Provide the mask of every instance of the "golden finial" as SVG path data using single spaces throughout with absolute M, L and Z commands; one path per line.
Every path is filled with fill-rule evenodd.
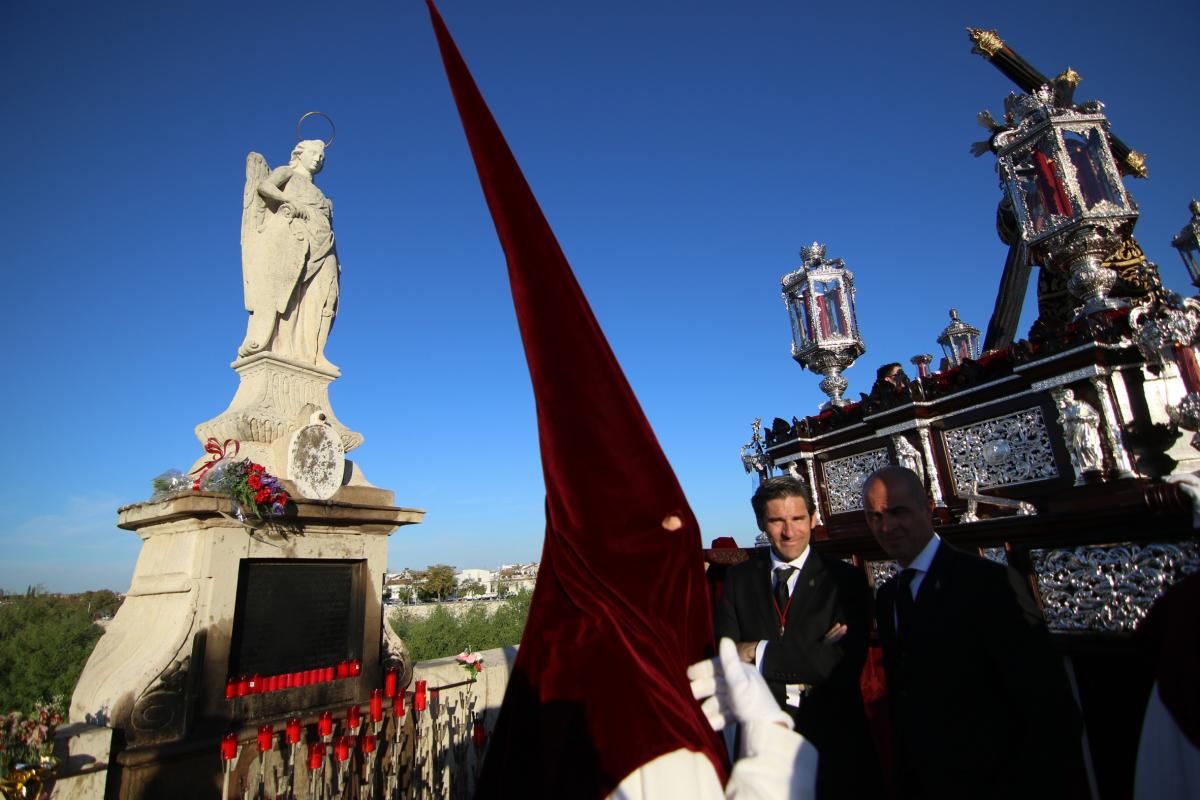
M 1148 178 L 1148 170 L 1145 154 L 1131 150 L 1125 158 L 1125 163 L 1138 178 Z
M 996 30 L 986 31 L 981 29 L 967 27 L 969 37 L 974 44 L 972 52 L 991 59 L 1005 47 Z
M 1082 80 L 1082 76 L 1069 66 L 1054 79 L 1056 83 L 1060 82 L 1068 85 L 1073 88 L 1077 87 Z

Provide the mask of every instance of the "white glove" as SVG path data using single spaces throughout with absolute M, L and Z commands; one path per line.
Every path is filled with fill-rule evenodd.
M 1180 490 L 1191 500 L 1193 507 L 1193 528 L 1200 528 L 1200 477 L 1192 473 L 1182 473 L 1168 476 L 1164 479 L 1166 482 L 1176 484 Z
M 794 726 L 791 717 L 779 707 L 762 676 L 754 666 L 741 661 L 738 657 L 736 644 L 730 638 L 722 638 L 718 648 L 718 657 L 693 664 L 687 671 L 694 698 L 701 701 L 701 707 L 714 730 L 720 731 L 733 720 L 740 723 L 757 722 L 774 722 L 790 729 Z

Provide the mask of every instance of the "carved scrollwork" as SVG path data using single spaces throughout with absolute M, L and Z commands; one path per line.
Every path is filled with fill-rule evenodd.
M 980 489 L 1015 485 L 1054 478 L 1059 475 L 1045 422 L 1040 407 L 1026 410 L 946 431 L 944 436 L 956 490 L 959 495 L 969 492 L 975 481 Z
M 872 585 L 877 589 L 893 576 L 899 572 L 900 568 L 899 563 L 894 560 L 886 560 L 882 561 L 869 561 L 865 563 L 871 577 Z
M 1053 549 L 1033 549 L 1029 553 L 1037 579 L 1047 625 L 1051 630 L 1062 631 L 1088 630 L 1106 632 L 1132 631 L 1145 616 L 1153 602 L 1169 585 L 1200 568 L 1200 545 L 1194 541 L 1175 544 L 1093 546 Z

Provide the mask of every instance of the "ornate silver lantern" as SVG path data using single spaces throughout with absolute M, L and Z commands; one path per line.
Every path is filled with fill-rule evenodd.
M 1191 218 L 1189 222 L 1177 236 L 1172 240 L 1172 244 L 1180 253 L 1193 285 L 1200 288 L 1200 201 L 1193 199 L 1189 206 L 1191 213 Z
M 859 334 L 854 301 L 855 292 L 853 275 L 840 259 L 825 259 L 825 245 L 815 243 L 801 249 L 802 266 L 781 278 L 782 295 L 788 309 L 792 332 L 792 357 L 803 367 L 825 376 L 819 387 L 831 398 L 822 408 L 847 405 L 842 396 L 849 382 L 840 374 L 865 352 L 865 346 Z
M 980 355 L 980 330 L 960 320 L 956 309 L 952 308 L 949 311 L 951 323 L 942 331 L 937 340 L 942 347 L 950 368 L 960 367 L 965 359 L 978 359 Z
M 1124 304 L 1107 297 L 1117 278 L 1115 271 L 1102 265 L 1103 260 L 1112 254 L 1139 214 L 1126 193 L 1109 143 L 1108 122 L 1101 103 L 1092 101 L 1079 105 L 1057 105 L 1053 89 L 1044 85 L 1030 94 L 1011 94 L 1006 101 L 1006 119 L 1012 127 L 1001 128 L 993 137 L 1001 181 L 1016 211 L 1019 231 L 1036 261 L 1053 270 L 1069 272 L 1068 289 L 1083 305 L 1081 316 Z M 1069 72 L 1063 77 L 1078 82 L 1078 75 Z

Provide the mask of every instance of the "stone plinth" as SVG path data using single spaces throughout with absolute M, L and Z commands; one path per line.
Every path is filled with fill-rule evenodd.
M 231 365 L 240 377 L 239 386 L 228 408 L 219 416 L 196 426 L 195 432 L 202 444 L 211 437 L 221 442 L 231 439 L 240 442 L 239 457 L 246 457 L 266 467 L 269 472 L 282 478 L 291 478 L 287 471 L 287 443 L 292 432 L 307 424 L 314 413 L 321 411 L 340 438 L 345 452 L 351 451 L 363 442 L 362 434 L 350 430 L 335 417 L 328 396 L 328 385 L 341 374 L 335 368 L 327 369 L 267 352 L 239 359 Z M 362 474 L 350 466 L 344 484 L 369 486 Z M 197 467 L 209 460 L 207 456 L 195 462 Z
M 120 759 L 143 770 L 155 770 L 155 757 L 138 757 L 139 748 L 149 753 L 164 746 L 180 746 L 256 720 L 265 721 L 323 706 L 366 701 L 370 688 L 380 685 L 380 644 L 382 593 L 388 536 L 401 526 L 420 522 L 425 512 L 393 506 L 393 492 L 371 487 L 343 486 L 329 502 L 295 498 L 286 516 L 252 531 L 230 515 L 229 497 L 199 492 L 120 508 L 118 526 L 136 532 L 143 542 L 127 598 L 89 659 L 71 700 L 70 721 L 120 729 L 128 749 Z M 356 571 L 356 601 L 362 609 L 361 677 L 231 700 L 225 698 L 242 562 L 247 559 L 340 561 Z M 298 637 L 305 637 L 304 619 L 279 619 L 279 627 Z M 115 753 L 92 753 L 96 763 L 116 762 Z M 121 791 L 121 797 L 143 795 Z

